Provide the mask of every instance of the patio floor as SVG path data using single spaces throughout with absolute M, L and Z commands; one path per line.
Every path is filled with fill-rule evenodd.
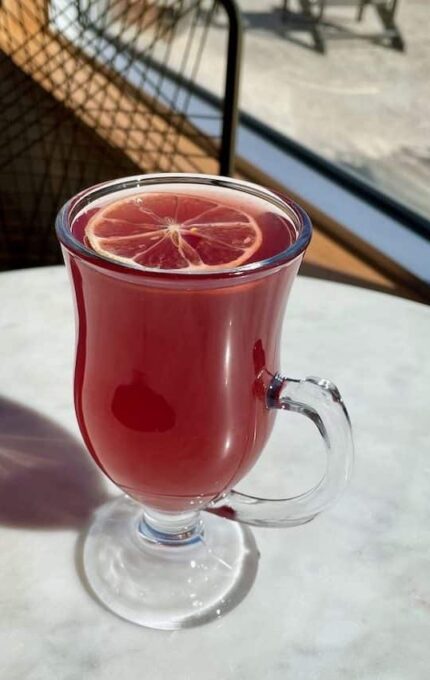
M 376 32 L 381 25 L 374 9 L 368 6 L 361 24 L 356 23 L 354 6 L 339 6 L 329 0 L 325 17 L 326 54 L 320 54 L 314 48 L 311 33 L 294 23 L 283 25 L 281 9 L 270 0 L 240 0 L 245 27 L 245 38 L 241 98 L 241 108 L 288 136 L 330 159 L 358 173 L 423 214 L 430 216 L 430 64 L 430 42 L 427 37 L 430 17 L 428 0 L 400 0 L 396 21 L 406 44 L 405 52 L 400 52 L 365 38 L 351 38 L 348 32 Z M 198 77 L 202 85 L 218 93 L 222 90 L 221 78 L 214 77 L 213 63 L 217 60 L 225 31 L 220 14 L 216 28 L 208 38 L 208 51 L 213 53 L 213 60 L 205 60 Z M 291 10 L 298 7 L 290 0 Z

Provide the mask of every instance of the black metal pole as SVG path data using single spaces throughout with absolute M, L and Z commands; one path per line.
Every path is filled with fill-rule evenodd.
M 234 170 L 234 164 L 236 145 L 236 136 L 238 120 L 238 108 L 243 31 L 240 11 L 235 0 L 218 0 L 228 14 L 229 24 L 226 76 L 223 107 L 224 111 L 221 139 L 220 156 L 220 175 L 231 176 Z

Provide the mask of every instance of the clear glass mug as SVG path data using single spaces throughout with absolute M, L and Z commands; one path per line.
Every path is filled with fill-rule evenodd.
M 292 201 L 251 183 L 219 177 L 168 174 L 139 176 L 108 182 L 81 192 L 63 207 L 55 224 L 74 292 L 77 338 L 74 390 L 76 413 L 83 438 L 96 463 L 125 494 L 98 509 L 84 546 L 84 564 L 89 583 L 100 600 L 125 619 L 154 628 L 173 629 L 197 624 L 221 615 L 243 598 L 254 580 L 258 554 L 250 531 L 243 524 L 272 527 L 287 527 L 305 523 L 327 508 L 344 488 L 350 474 L 353 452 L 350 422 L 338 390 L 330 381 L 314 377 L 300 380 L 281 377 L 279 351 L 281 326 L 288 295 L 311 237 L 311 223 L 305 212 Z M 284 213 L 294 228 L 294 240 L 288 248 L 267 259 L 216 273 L 195 273 L 137 268 L 107 259 L 91 250 L 71 230 L 79 216 L 104 202 L 147 191 L 174 191 L 188 189 L 240 194 L 240 198 L 257 196 Z M 233 488 L 255 463 L 269 437 L 277 410 L 297 411 L 315 423 L 327 448 L 327 469 L 318 485 L 298 497 L 267 501 L 237 492 Z

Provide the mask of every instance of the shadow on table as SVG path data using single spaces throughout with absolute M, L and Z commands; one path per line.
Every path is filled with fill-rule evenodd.
M 391 287 L 368 280 L 364 278 L 333 269 L 305 261 L 301 264 L 300 275 L 305 277 L 326 280 L 384 293 L 388 295 L 405 298 L 424 303 L 429 304 L 429 298 L 418 291 L 393 283 Z
M 108 498 L 100 476 L 86 451 L 77 440 L 58 424 L 39 413 L 16 402 L 0 397 L 0 523 L 7 526 L 33 528 L 78 528 L 85 524 L 95 508 Z

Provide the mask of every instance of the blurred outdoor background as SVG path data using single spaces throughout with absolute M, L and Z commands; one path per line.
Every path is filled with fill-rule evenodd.
M 61 257 L 52 226 L 63 202 L 85 187 L 111 178 L 146 172 L 189 172 L 234 175 L 286 192 L 307 208 L 316 228 L 302 273 L 371 287 L 423 301 L 430 301 L 430 39 L 430 5 L 428 0 L 237 0 L 160 0 L 2 0 L 0 10 L 0 269 L 60 263 Z
M 383 26 L 375 6 L 366 6 L 361 22 L 357 21 L 359 0 L 327 0 L 323 17 L 317 24 L 323 43 L 323 54 L 314 38 L 314 24 L 302 15 L 303 4 L 296 0 L 289 1 L 290 14 L 284 15 L 282 5 L 271 0 L 240 0 L 245 36 L 243 57 L 240 108 L 278 131 L 346 169 L 350 170 L 430 218 L 430 3 L 426 0 L 398 0 L 395 22 L 404 43 L 403 49 L 396 49 L 382 34 Z M 215 69 L 221 41 L 226 39 L 226 22 L 220 13 L 215 30 L 208 35 L 208 51 L 213 57 L 202 62 L 197 79 L 203 86 L 221 96 L 223 87 L 223 71 Z

